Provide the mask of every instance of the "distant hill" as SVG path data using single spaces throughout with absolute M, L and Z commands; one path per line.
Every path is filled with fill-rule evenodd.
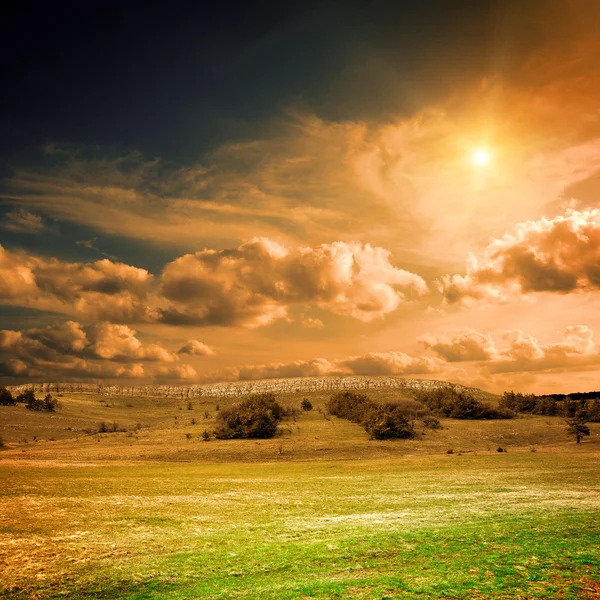
M 387 376 L 349 376 L 345 377 L 312 377 L 229 382 L 183 386 L 184 385 L 139 385 L 129 386 L 82 383 L 32 383 L 7 387 L 15 394 L 31 389 L 39 393 L 88 393 L 153 397 L 193 398 L 210 397 L 237 397 L 252 393 L 272 392 L 276 393 L 302 393 L 347 390 L 375 390 L 396 389 L 409 392 L 445 388 L 452 388 L 458 391 L 469 392 L 479 400 L 489 400 L 498 396 L 479 389 L 444 381 Z

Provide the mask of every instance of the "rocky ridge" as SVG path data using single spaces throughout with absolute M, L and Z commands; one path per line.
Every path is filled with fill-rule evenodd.
M 253 393 L 272 392 L 276 394 L 288 393 L 331 392 L 343 390 L 364 390 L 400 389 L 408 391 L 429 390 L 444 388 L 452 388 L 458 391 L 468 392 L 479 398 L 487 398 L 493 395 L 478 389 L 443 381 L 386 376 L 349 376 L 345 377 L 314 377 L 230 382 L 189 385 L 136 385 L 130 386 L 83 383 L 33 383 L 11 386 L 7 386 L 13 394 L 32 389 L 37 393 L 87 393 L 151 397 L 193 398 L 212 397 L 237 397 Z

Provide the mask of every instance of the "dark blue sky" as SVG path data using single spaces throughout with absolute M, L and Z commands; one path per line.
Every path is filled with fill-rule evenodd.
M 511 55 L 520 55 L 535 39 L 540 1 L 486 0 L 354 1 L 270 2 L 199 2 L 191 5 L 175 2 L 16 2 L 3 16 L 0 32 L 5 56 L 2 79 L 1 150 L 5 164 L 17 162 L 47 141 L 133 148 L 148 155 L 183 161 L 194 159 L 224 139 L 254 136 L 267 119 L 289 106 L 306 105 L 318 115 L 331 119 L 376 119 L 391 112 L 410 113 L 474 77 L 510 69 Z

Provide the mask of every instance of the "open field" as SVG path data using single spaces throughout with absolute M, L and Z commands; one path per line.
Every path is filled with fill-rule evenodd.
M 2 597 L 11 598 L 497 598 L 600 598 L 600 479 L 597 452 L 574 454 L 500 454 L 489 456 L 410 457 L 370 461 L 337 461 L 276 463 L 92 465 L 54 462 L 4 461 L 1 512 Z
M 563 419 L 529 416 L 507 421 L 443 421 L 444 430 L 420 430 L 416 440 L 370 441 L 361 426 L 319 413 L 329 394 L 290 395 L 279 400 L 291 408 L 308 395 L 316 409 L 286 418 L 281 425 L 282 434 L 271 440 L 201 441 L 201 431 L 213 427 L 217 402 L 224 406 L 232 400 L 188 401 L 71 394 L 63 396 L 57 414 L 32 413 L 21 406 L 0 408 L 1 433 L 7 445 L 0 453 L 0 598 L 276 598 L 465 598 L 600 598 L 600 425 L 591 423 L 592 435 L 579 446 L 567 437 Z M 127 432 L 95 433 L 100 422 L 116 423 Z M 370 393 L 375 400 L 392 399 L 389 392 Z M 508 448 L 508 453 L 495 452 L 498 445 Z

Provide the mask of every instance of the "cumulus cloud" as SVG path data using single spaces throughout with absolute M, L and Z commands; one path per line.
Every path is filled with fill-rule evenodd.
M 549 343 L 543 343 L 533 336 L 521 330 L 506 330 L 502 335 L 502 344 L 497 345 L 490 336 L 473 330 L 468 330 L 449 336 L 434 336 L 429 334 L 418 339 L 427 349 L 431 349 L 447 363 L 464 362 L 472 362 L 487 376 L 502 373 L 561 371 L 577 370 L 600 367 L 600 349 L 594 341 L 593 331 L 585 325 L 568 326 L 563 332 L 563 337 L 561 341 Z
M 441 365 L 441 361 L 427 357 L 413 357 L 401 352 L 387 352 L 385 353 L 369 353 L 359 356 L 354 356 L 338 361 L 339 365 L 348 370 L 351 374 L 360 375 L 400 375 L 432 373 L 440 370 Z
M 171 372 L 174 379 L 181 379 L 181 373 L 191 373 L 187 365 L 172 365 L 178 358 L 177 354 L 170 352 L 157 343 L 143 344 L 136 336 L 136 332 L 127 326 L 108 323 L 100 323 L 86 327 L 72 320 L 43 328 L 33 328 L 22 331 L 0 330 L 0 358 L 2 362 L 1 373 L 8 376 L 62 378 L 141 378 L 145 376 L 144 362 L 181 368 L 163 370 L 165 379 Z
M 191 339 L 182 347 L 178 350 L 178 354 L 186 354 L 198 356 L 211 356 L 215 354 L 214 350 L 209 346 L 195 339 Z
M 493 363 L 485 366 L 492 373 L 540 371 L 556 370 L 563 371 L 600 366 L 600 354 L 599 349 L 593 339 L 593 332 L 589 327 L 581 325 L 567 327 L 563 333 L 563 341 L 543 344 L 533 337 L 520 330 L 509 330 L 504 333 L 503 338 L 508 346 Z
M 473 330 L 466 330 L 457 333 L 450 337 L 446 336 L 435 336 L 427 334 L 418 338 L 418 341 L 427 349 L 431 349 L 447 362 L 480 361 L 493 360 L 498 356 L 498 352 L 493 341 L 490 336 Z
M 567 210 L 566 214 L 553 219 L 543 218 L 517 224 L 512 232 L 489 243 L 480 256 L 470 255 L 465 275 L 446 275 L 438 283 L 447 303 L 463 302 L 468 304 L 475 301 L 492 302 L 506 302 L 512 297 L 542 292 L 565 294 L 600 289 L 600 209 L 590 209 L 582 211 Z
M 71 263 L 52 258 L 44 258 L 26 254 L 10 252 L 0 245 L 0 302 L 77 315 L 96 321 L 106 320 L 120 323 L 152 320 L 153 314 L 147 303 L 147 295 L 152 276 L 147 270 L 104 259 L 91 263 Z
M 154 369 L 153 374 L 154 379 L 158 382 L 173 382 L 192 381 L 198 379 L 198 375 L 194 368 L 187 364 L 176 364 L 178 365 L 159 366 Z
M 19 208 L 9 212 L 4 215 L 4 220 L 1 226 L 4 230 L 17 233 L 25 233 L 32 234 L 37 233 L 45 228 L 44 222 L 41 216 L 23 208 Z
M 336 242 L 315 247 L 283 245 L 266 238 L 258 238 L 237 248 L 217 251 L 209 249 L 179 257 L 165 266 L 157 282 L 147 270 L 105 259 L 89 263 L 71 263 L 8 251 L 0 245 L 0 302 L 60 312 L 94 321 L 109 321 L 114 323 L 159 322 L 174 325 L 264 326 L 280 319 L 289 320 L 289 308 L 293 305 L 313 303 L 321 309 L 367 322 L 393 312 L 404 302 L 424 294 L 428 290 L 424 280 L 416 274 L 394 267 L 388 250 L 359 243 Z M 318 327 L 323 324 L 317 319 L 304 319 L 303 326 Z
M 343 374 L 343 371 L 338 368 L 335 364 L 323 358 L 318 358 L 307 361 L 298 360 L 285 363 L 281 362 L 259 365 L 248 365 L 228 371 L 228 375 L 234 379 L 245 380 L 280 378 L 307 377 L 317 377 Z
M 172 305 L 162 312 L 161 320 L 167 323 L 209 325 L 235 325 L 261 326 L 288 317 L 288 307 L 293 304 L 313 302 L 322 309 L 368 322 L 394 311 L 407 298 L 424 294 L 428 288 L 421 277 L 391 265 L 389 251 L 366 244 L 337 242 L 316 247 L 288 247 L 265 238 L 258 238 L 237 248 L 219 251 L 207 250 L 183 256 L 166 265 L 161 276 L 161 293 Z
M 257 365 L 246 365 L 242 367 L 228 369 L 220 374 L 213 374 L 210 379 L 250 380 L 280 378 L 311 377 L 354 375 L 397 375 L 424 374 L 439 371 L 443 363 L 437 359 L 426 357 L 412 357 L 400 352 L 386 352 L 382 353 L 372 353 L 331 360 L 324 358 L 317 358 L 309 360 L 299 360 L 288 362 L 279 362 Z

